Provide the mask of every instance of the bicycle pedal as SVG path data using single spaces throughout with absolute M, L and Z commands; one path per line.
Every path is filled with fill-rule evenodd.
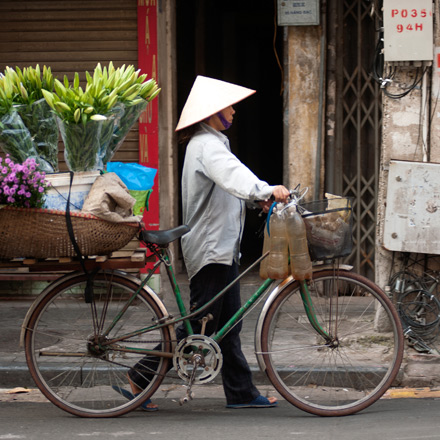
M 183 404 L 187 403 L 194 398 L 194 394 L 192 391 L 190 394 L 181 398 L 179 402 L 180 406 L 185 405 Z

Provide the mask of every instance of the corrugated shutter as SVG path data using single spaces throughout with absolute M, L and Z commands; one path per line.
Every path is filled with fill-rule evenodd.
M 19 67 L 33 66 L 37 64 L 50 66 L 54 75 L 62 80 L 66 74 L 71 82 L 76 71 L 82 74 L 81 79 L 85 83 L 84 71 L 92 72 L 99 61 L 103 66 L 112 60 L 115 66 L 130 64 L 137 66 L 137 0 L 102 0 L 74 1 L 70 0 L 46 1 L 35 0 L 27 1 L 18 0 L 12 1 L 1 0 L 0 5 L 0 71 L 3 72 L 6 66 Z M 112 160 L 138 162 L 138 133 L 137 126 L 132 129 L 121 148 Z M 61 146 L 60 142 L 59 160 L 61 170 L 66 170 Z

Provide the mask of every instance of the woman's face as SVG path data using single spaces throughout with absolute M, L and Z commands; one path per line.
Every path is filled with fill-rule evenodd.
M 219 131 L 223 131 L 228 127 L 225 127 L 218 116 L 219 115 L 212 115 L 207 122 L 207 124 Z M 225 120 L 230 124 L 232 124 L 233 118 L 234 113 L 235 115 L 235 111 L 231 105 L 220 112 Z
M 235 113 L 234 107 L 230 106 L 221 111 L 222 114 L 225 119 L 230 123 L 234 122 L 233 121 L 233 116 Z

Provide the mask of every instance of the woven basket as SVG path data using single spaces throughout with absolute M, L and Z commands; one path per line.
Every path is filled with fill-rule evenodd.
M 41 258 L 74 257 L 76 253 L 72 244 L 67 230 L 65 212 L 53 210 L 26 208 L 2 207 L 0 211 L 0 259 L 25 258 Z M 81 252 L 84 256 L 99 255 L 107 255 L 125 246 L 135 235 L 139 229 L 139 223 L 112 223 L 89 214 L 71 213 L 71 217 L 75 238 Z

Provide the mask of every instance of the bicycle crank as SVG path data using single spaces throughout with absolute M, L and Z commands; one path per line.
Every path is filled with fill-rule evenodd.
M 191 335 L 181 341 L 176 348 L 173 358 L 174 367 L 179 377 L 187 383 L 189 390 L 193 384 L 201 384 L 208 383 L 214 379 L 220 371 L 222 366 L 223 360 L 220 347 L 214 340 L 207 336 L 201 335 Z

